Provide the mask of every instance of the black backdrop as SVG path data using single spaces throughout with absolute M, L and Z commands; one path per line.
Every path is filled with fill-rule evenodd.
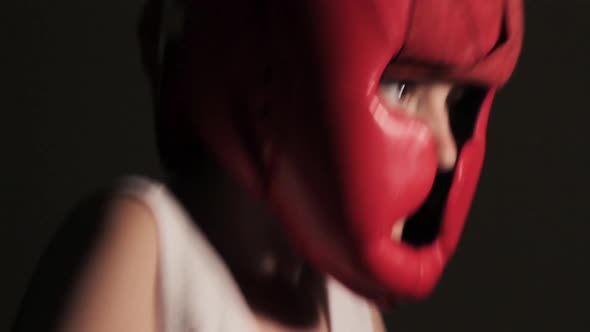
M 488 154 L 479 188 L 464 236 L 457 253 L 435 294 L 423 303 L 403 306 L 387 317 L 394 331 L 590 331 L 589 300 L 590 211 L 587 207 L 590 187 L 590 119 L 588 74 L 590 2 L 583 0 L 528 0 L 527 5 L 526 38 L 522 57 L 512 81 L 498 96 L 490 119 Z M 159 177 L 148 85 L 141 68 L 135 29 L 143 1 L 3 0 L 0 5 L 0 230 L 0 332 L 8 329 L 36 262 L 57 226 L 79 198 L 122 174 L 139 173 Z

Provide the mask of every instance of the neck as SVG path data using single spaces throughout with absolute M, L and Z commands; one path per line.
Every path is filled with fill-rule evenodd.
M 170 188 L 180 200 L 224 261 L 234 277 L 251 309 L 258 314 L 288 326 L 309 327 L 320 323 L 320 313 L 326 309 L 326 299 L 324 277 L 305 262 L 291 247 L 282 224 L 273 217 L 262 203 L 246 193 L 233 181 L 219 172 L 196 178 L 182 177 L 170 182 Z

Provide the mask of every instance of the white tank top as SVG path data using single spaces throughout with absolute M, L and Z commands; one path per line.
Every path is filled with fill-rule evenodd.
M 118 190 L 120 194 L 128 195 L 143 202 L 151 211 L 157 223 L 159 238 L 159 262 L 162 332 L 258 332 L 256 318 L 248 306 L 235 281 L 219 255 L 170 191 L 162 184 L 146 178 L 131 177 L 124 180 Z M 332 332 L 365 332 L 374 331 L 371 312 L 368 303 L 333 279 L 328 279 L 327 286 L 330 321 Z

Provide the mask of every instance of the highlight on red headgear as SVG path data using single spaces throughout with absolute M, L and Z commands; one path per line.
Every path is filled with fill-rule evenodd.
M 171 85 L 170 107 L 193 112 L 199 136 L 220 162 L 254 194 L 266 200 L 288 231 L 292 244 L 315 266 L 363 295 L 374 298 L 395 297 L 418 299 L 427 296 L 435 286 L 457 245 L 477 183 L 484 158 L 486 126 L 494 93 L 508 78 L 515 66 L 522 42 L 522 4 L 520 0 L 335 0 L 271 1 L 266 9 L 253 8 L 244 0 L 202 3 L 187 26 L 185 51 L 180 55 L 176 82 Z M 454 172 L 446 179 L 439 179 L 436 150 L 432 135 L 424 123 L 391 110 L 379 101 L 378 84 L 384 72 L 401 79 L 445 79 L 479 86 L 478 101 L 465 104 L 473 107 L 474 120 L 468 136 L 464 138 Z M 409 217 L 415 228 L 434 224 L 437 232 L 425 244 L 393 239 L 391 234 L 398 220 Z M 444 190 L 435 189 L 441 183 Z

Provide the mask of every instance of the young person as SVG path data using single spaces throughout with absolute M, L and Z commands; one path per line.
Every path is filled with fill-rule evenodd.
M 522 39 L 522 2 L 515 0 L 338 0 L 269 1 L 204 1 L 166 2 L 154 11 L 165 15 L 144 23 L 144 58 L 157 93 L 159 146 L 168 177 L 164 184 L 145 178 L 126 178 L 109 194 L 91 242 L 77 268 L 53 326 L 62 331 L 328 331 L 337 332 L 384 331 L 377 306 L 388 307 L 400 299 L 420 300 L 431 293 L 456 247 L 483 162 L 486 125 L 494 92 L 506 82 L 516 63 Z M 35 310 L 24 309 L 21 317 L 34 317 Z M 16 325 L 25 330 L 26 318 Z

